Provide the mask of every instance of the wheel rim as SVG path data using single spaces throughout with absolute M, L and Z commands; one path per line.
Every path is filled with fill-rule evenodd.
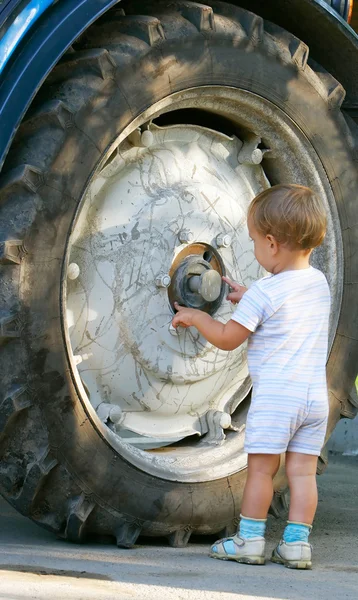
M 318 156 L 303 134 L 280 109 L 254 94 L 230 88 L 205 87 L 178 93 L 154 105 L 119 136 L 102 161 L 83 197 L 69 242 L 64 283 L 66 339 L 74 376 L 80 395 L 96 425 L 115 448 L 139 468 L 163 478 L 184 481 L 204 481 L 227 476 L 247 466 L 243 448 L 245 410 L 239 408 L 250 388 L 244 349 L 228 354 L 206 345 L 195 332 L 185 330 L 174 336 L 170 330 L 173 300 L 178 298 L 177 274 L 189 256 L 194 257 L 195 269 L 210 255 L 216 266 L 205 270 L 221 272 L 248 285 L 263 273 L 254 259 L 244 214 L 251 199 L 269 184 L 265 171 L 273 182 L 293 181 L 309 185 L 319 193 L 329 208 L 329 224 L 326 244 L 315 252 L 314 263 L 326 273 L 332 293 L 331 341 L 334 337 L 341 301 L 342 248 L 333 195 Z M 159 126 L 151 122 L 163 113 L 192 107 L 201 108 L 236 122 L 242 139 L 197 125 Z M 224 321 L 230 318 L 232 307 L 224 300 L 222 294 L 213 302 L 206 303 L 204 309 Z M 227 248 L 219 236 L 231 235 L 232 242 Z M 132 273 L 141 273 L 133 287 Z M 298 166 L 296 157 L 298 153 L 304 157 Z M 227 431 L 231 424 L 237 431 Z M 259 164 L 264 156 L 264 168 Z M 165 451 L 158 450 L 171 444 Z

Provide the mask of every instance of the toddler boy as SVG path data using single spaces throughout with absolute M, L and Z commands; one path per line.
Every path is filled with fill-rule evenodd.
M 220 323 L 204 312 L 175 305 L 177 312 L 173 319 L 173 326 L 195 327 L 210 343 L 223 350 L 234 350 L 248 338 L 248 363 L 253 385 L 252 398 L 246 426 L 245 450 L 248 454 L 248 472 L 241 510 L 241 519 L 238 533 L 233 537 L 218 541 L 211 548 L 210 557 L 252 564 L 265 564 L 265 532 L 267 515 L 273 496 L 273 479 L 279 467 L 281 453 L 286 453 L 286 470 L 290 491 L 289 520 L 280 542 L 274 551 L 271 560 L 292 568 L 311 569 L 311 548 L 308 539 L 317 506 L 316 468 L 325 437 L 328 413 L 328 403 L 325 367 L 328 347 L 328 326 L 330 307 L 330 294 L 325 275 L 308 264 L 312 250 L 323 242 L 326 230 L 326 215 L 322 203 L 310 189 L 299 185 L 277 185 L 259 194 L 250 205 L 248 213 L 248 230 L 254 244 L 256 260 L 271 274 L 252 284 L 249 290 L 224 278 L 233 290 L 227 298 L 238 305 L 230 321 L 226 324 Z

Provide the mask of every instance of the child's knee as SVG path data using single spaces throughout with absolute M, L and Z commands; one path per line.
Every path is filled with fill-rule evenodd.
M 276 475 L 280 465 L 280 455 L 266 454 L 248 454 L 248 465 L 249 473 L 259 473 L 263 475 L 268 475 L 272 477 Z
M 293 452 L 286 452 L 286 474 L 289 481 L 293 478 L 297 477 L 308 476 L 315 476 L 316 474 L 318 457 L 316 456 Z

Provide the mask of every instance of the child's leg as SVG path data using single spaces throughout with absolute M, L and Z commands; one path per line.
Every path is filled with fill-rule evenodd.
M 274 454 L 248 454 L 248 474 L 243 497 L 241 512 L 244 517 L 255 519 L 266 519 L 269 508 L 272 501 L 273 493 L 273 478 L 278 470 L 280 462 L 280 455 Z
M 286 452 L 286 470 L 290 491 L 290 501 L 289 520 L 284 532 L 283 538 L 274 551 L 272 557 L 273 562 L 278 562 L 290 568 L 308 569 L 312 567 L 311 548 L 308 539 L 315 514 L 318 500 L 316 478 L 316 470 L 318 457 L 314 455 L 308 455 L 296 452 Z
M 239 533 L 235 536 L 218 541 L 211 547 L 210 557 L 252 564 L 261 565 L 265 563 L 265 544 L 264 535 L 268 510 L 272 500 L 273 492 L 273 485 L 272 480 L 279 467 L 280 455 L 254 454 L 248 454 L 248 475 L 245 487 Z
M 313 521 L 317 507 L 318 497 L 317 491 L 316 474 L 318 456 L 310 455 L 294 452 L 286 452 L 286 472 L 289 484 L 290 492 L 290 500 L 289 521 L 294 522 L 305 523 L 311 525 Z

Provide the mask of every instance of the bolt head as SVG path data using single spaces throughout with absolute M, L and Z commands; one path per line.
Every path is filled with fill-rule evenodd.
M 180 231 L 178 235 L 179 241 L 182 243 L 189 243 L 193 241 L 194 237 L 193 233 L 190 230 L 184 229 Z
M 252 153 L 251 157 L 251 161 L 253 165 L 257 165 L 261 163 L 263 159 L 263 154 L 261 150 L 262 149 L 256 148 Z
M 231 235 L 222 233 L 224 234 L 219 234 L 216 238 L 216 243 L 218 247 L 221 247 L 226 248 L 231 246 L 232 242 L 232 240 Z
M 70 280 L 74 280 L 77 279 L 80 273 L 80 269 L 78 265 L 76 263 L 72 263 L 68 266 L 67 275 Z
M 111 422 L 115 424 L 119 424 L 122 421 L 123 417 L 123 413 L 120 407 L 118 406 L 112 406 L 114 407 L 110 409 L 109 414 L 109 418 Z
M 220 427 L 223 429 L 228 429 L 231 425 L 231 416 L 227 413 L 222 413 L 220 420 Z
M 171 278 L 169 274 L 160 274 L 156 279 L 156 286 L 162 288 L 167 288 L 170 286 L 171 282 Z

